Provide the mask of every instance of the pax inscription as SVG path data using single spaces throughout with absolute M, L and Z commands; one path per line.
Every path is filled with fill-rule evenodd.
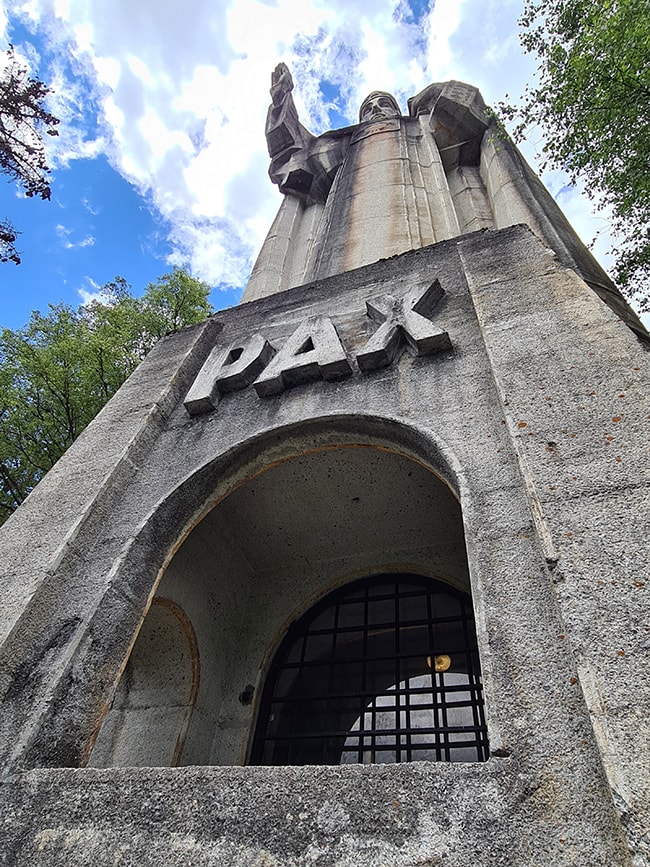
M 389 293 L 374 297 L 366 302 L 366 315 L 378 326 L 364 347 L 352 355 L 346 351 L 331 318 L 326 316 L 310 317 L 299 324 L 280 347 L 274 347 L 259 331 L 243 342 L 214 347 L 185 398 L 184 405 L 190 416 L 200 415 L 215 409 L 222 395 L 252 386 L 260 397 L 276 395 L 293 386 L 318 380 L 334 381 L 343 379 L 353 374 L 352 358 L 362 374 L 390 365 L 408 348 L 414 355 L 423 356 L 452 348 L 448 333 L 433 323 L 430 319 L 445 293 L 437 279 L 423 292 L 418 286 L 399 298 Z

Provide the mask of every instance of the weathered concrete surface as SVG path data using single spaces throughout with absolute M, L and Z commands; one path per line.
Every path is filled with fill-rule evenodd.
M 39 488 L 1 531 L 0 574 L 12 575 L 18 597 L 1 654 L 4 857 L 7 864 L 169 863 L 306 865 L 455 864 L 642 865 L 647 862 L 649 821 L 647 600 L 649 359 L 639 341 L 573 272 L 563 267 L 525 227 L 466 236 L 220 313 L 210 322 L 164 340 L 64 460 L 72 464 L 109 448 L 100 473 L 88 462 L 77 509 L 58 509 L 59 491 L 76 490 L 63 465 L 51 487 Z M 387 449 L 430 469 L 460 497 L 477 625 L 493 757 L 485 765 L 434 765 L 331 769 L 186 768 L 145 770 L 73 770 L 84 763 L 152 597 L 184 540 L 227 495 L 281 462 L 342 445 Z M 352 370 L 345 380 L 301 383 L 265 398 L 251 387 L 223 395 L 215 410 L 191 418 L 182 403 L 214 342 L 240 343 L 259 330 L 278 348 L 304 320 L 316 315 L 331 317 Z M 431 319 L 448 334 L 452 348 L 419 358 L 406 351 L 394 363 L 365 374 L 355 360 L 378 325 L 365 315 L 367 299 L 428 287 L 437 279 L 445 293 Z M 31 520 L 59 552 L 56 557 L 29 556 Z M 288 561 L 290 575 L 297 576 L 300 563 Z M 252 594 L 241 605 L 260 603 Z
M 200 677 L 198 651 L 193 625 L 182 608 L 166 597 L 157 596 L 143 624 L 118 686 L 111 708 L 106 716 L 88 763 L 92 767 L 130 766 L 147 767 L 169 767 L 177 765 L 184 735 L 193 711 Z
M 598 798 L 585 791 L 585 812 L 592 819 L 577 825 L 571 802 L 552 779 L 515 766 L 512 760 L 499 759 L 488 765 L 411 765 L 363 767 L 137 769 L 32 772 L 3 785 L 14 809 L 3 813 L 4 839 L 12 841 L 12 851 L 5 850 L 5 862 L 15 867 L 42 864 L 52 867 L 95 867 L 151 865 L 209 865 L 213 867 L 387 867 L 411 867 L 441 864 L 460 867 L 470 864 L 555 865 L 576 864 L 603 867 L 628 863 L 616 833 L 602 845 L 598 839 L 598 825 L 609 818 Z M 532 812 L 547 817 L 537 825 L 529 823 Z

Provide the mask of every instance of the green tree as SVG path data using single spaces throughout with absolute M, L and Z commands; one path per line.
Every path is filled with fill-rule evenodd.
M 146 287 L 143 297 L 135 298 L 124 278 L 117 278 L 103 288 L 104 299 L 76 309 L 64 304 L 50 307 L 47 314 L 33 313 L 27 326 L 17 330 L 3 329 L 0 333 L 0 524 L 10 515 L 115 392 L 158 340 L 167 333 L 203 320 L 213 311 L 207 299 L 211 288 L 178 268 Z
M 48 165 L 46 159 L 43 134 L 57 137 L 59 120 L 44 108 L 44 101 L 51 90 L 38 79 L 30 76 L 27 69 L 16 60 L 13 45 L 7 52 L 4 66 L 0 72 L 0 171 L 8 175 L 11 180 L 19 183 L 28 197 L 36 196 L 48 201 L 51 196 Z M 3 219 L 0 223 L 0 262 L 12 261 L 20 265 L 20 256 L 15 246 L 18 232 L 9 221 Z
M 539 61 L 537 85 L 529 87 L 516 107 L 509 105 L 498 107 L 504 118 L 517 121 L 514 137 L 520 139 L 533 124 L 541 127 L 547 140 L 541 151 L 545 166 L 565 169 L 574 183 L 581 179 L 588 195 L 602 208 L 611 209 L 613 233 L 622 240 L 616 249 L 615 278 L 634 296 L 650 275 L 650 0 L 525 0 L 521 39 L 524 49 L 537 55 Z
M 16 264 L 20 264 L 21 260 L 15 245 L 19 232 L 15 228 L 11 222 L 3 218 L 0 222 L 0 262 L 12 261 Z
M 28 70 L 16 59 L 13 45 L 6 53 L 5 65 L 0 73 L 0 170 L 22 185 L 28 197 L 37 196 L 43 199 L 50 199 L 49 168 L 46 161 L 43 133 L 57 137 L 59 120 L 44 108 L 44 100 L 51 91 L 44 83 L 28 74 Z

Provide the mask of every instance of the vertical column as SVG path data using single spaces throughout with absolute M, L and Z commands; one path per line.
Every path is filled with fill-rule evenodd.
M 299 233 L 303 214 L 303 203 L 298 197 L 285 194 L 277 214 L 256 261 L 249 281 L 242 297 L 242 302 L 249 302 L 282 291 L 291 285 L 291 260 L 296 237 Z

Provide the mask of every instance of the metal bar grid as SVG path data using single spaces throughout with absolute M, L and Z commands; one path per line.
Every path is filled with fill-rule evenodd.
M 489 755 L 477 645 L 470 597 L 439 581 L 418 576 L 392 574 L 361 580 L 331 593 L 291 626 L 272 664 L 263 693 L 251 758 L 251 764 L 326 764 L 419 761 L 485 761 Z M 436 671 L 436 659 L 450 659 L 449 669 Z

